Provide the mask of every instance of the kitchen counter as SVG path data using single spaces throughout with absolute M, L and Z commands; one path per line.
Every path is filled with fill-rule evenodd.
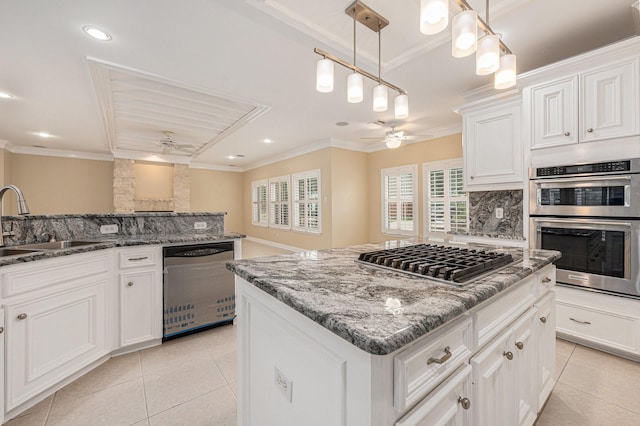
M 560 257 L 560 252 L 503 247 L 496 250 L 511 253 L 515 263 L 463 286 L 440 283 L 429 278 L 417 277 L 356 263 L 357 256 L 363 252 L 419 243 L 416 241 L 401 241 L 382 244 L 369 244 L 346 248 L 316 251 L 229 262 L 226 266 L 240 277 L 359 348 L 373 355 L 385 355 L 393 352 L 455 318 L 522 280 Z M 399 299 L 400 307 L 392 302 L 388 299 Z M 480 249 L 492 249 L 492 247 L 477 245 Z
M 118 236 L 106 235 L 101 238 L 87 238 L 87 240 L 99 242 L 94 244 L 61 249 L 36 251 L 20 255 L 0 257 L 0 267 L 10 265 L 76 254 L 81 253 L 118 247 L 145 245 L 161 245 L 183 244 L 204 243 L 214 241 L 232 240 L 246 237 L 246 235 L 232 232 L 221 234 L 202 233 L 182 234 L 161 234 L 155 235 L 151 234 Z M 19 248 L 19 246 L 9 246 L 10 247 Z

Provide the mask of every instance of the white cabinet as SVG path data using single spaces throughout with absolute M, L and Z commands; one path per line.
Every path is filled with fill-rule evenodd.
M 520 124 L 521 120 L 520 101 L 519 96 L 516 100 L 504 101 L 496 105 L 471 110 L 463 109 L 463 145 L 465 190 L 472 191 L 506 189 L 519 189 L 523 187 L 523 153 Z
M 531 149 L 536 149 L 585 142 L 627 137 L 640 134 L 640 102 L 638 57 L 621 62 L 534 86 L 530 88 L 531 113 L 530 122 L 531 132 Z
M 435 425 L 464 426 L 471 425 L 470 418 L 470 409 L 474 403 L 469 398 L 471 374 L 472 367 L 468 364 L 462 366 L 437 388 L 432 394 L 421 402 L 401 419 L 396 422 L 396 426 L 431 426 Z
M 551 291 L 544 297 L 536 303 L 537 312 L 536 316 L 540 339 L 538 348 L 538 377 L 537 381 L 538 395 L 538 410 L 541 410 L 545 402 L 551 393 L 555 383 L 556 353 L 556 340 L 555 329 L 556 325 L 555 302 L 555 291 Z
M 556 320 L 557 333 L 559 337 L 601 350 L 632 359 L 640 361 L 640 300 L 614 296 L 565 287 L 557 287 Z
M 3 368 L 0 368 L 0 386 L 3 386 L 5 382 L 4 366 L 5 364 L 5 343 L 4 345 L 5 335 L 4 310 L 0 308 L 0 366 Z M 0 391 L 0 424 L 4 424 L 4 416 L 5 410 L 4 399 L 4 395 L 2 391 Z
M 118 250 L 118 257 L 120 265 L 119 284 L 120 307 L 119 348 L 151 341 L 162 338 L 162 248 L 158 246 L 152 247 L 146 247 L 140 248 L 123 248 Z
M 47 260 L 36 263 L 3 268 L 2 280 L 4 284 L 10 283 L 18 296 L 4 299 L 6 352 L 5 410 L 9 411 L 39 394 L 64 379 L 108 354 L 111 349 L 109 342 L 109 314 L 111 278 L 108 268 L 110 258 L 108 253 L 92 253 Z M 74 279 L 58 281 L 54 285 L 29 292 L 22 292 L 21 283 L 30 286 L 37 282 L 51 280 L 52 272 L 65 268 Z M 106 266 L 86 274 L 86 263 Z M 33 281 L 21 279 L 28 275 Z

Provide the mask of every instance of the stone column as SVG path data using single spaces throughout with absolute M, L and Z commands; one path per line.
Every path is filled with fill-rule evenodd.
M 134 160 L 115 158 L 114 163 L 113 192 L 114 210 L 115 213 L 134 213 L 135 209 L 135 185 Z
M 176 212 L 190 212 L 190 181 L 188 165 L 182 164 L 174 164 L 173 190 L 174 210 Z

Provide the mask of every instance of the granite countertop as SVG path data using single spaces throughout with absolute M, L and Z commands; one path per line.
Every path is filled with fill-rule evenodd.
M 203 243 L 213 241 L 230 240 L 247 237 L 246 235 L 233 232 L 229 232 L 222 235 L 202 233 L 185 234 L 141 235 L 128 235 L 124 236 L 110 235 L 106 235 L 101 238 L 91 238 L 86 240 L 95 241 L 98 243 L 82 246 L 62 249 L 37 251 L 20 255 L 0 257 L 0 267 L 10 265 L 81 253 L 117 247 L 144 245 L 157 245 L 162 244 L 166 245 L 179 244 Z M 20 248 L 20 246 L 7 246 L 4 248 Z
M 490 275 L 463 286 L 444 284 L 427 278 L 412 276 L 354 262 L 359 253 L 419 243 L 416 241 L 401 241 L 382 244 L 370 244 L 346 248 L 304 252 L 292 254 L 227 262 L 227 267 L 239 276 L 366 352 L 376 355 L 385 355 L 395 351 L 439 326 L 444 324 L 559 258 L 561 253 L 555 251 L 502 247 L 495 250 L 511 253 L 516 262 Z M 492 249 L 487 245 L 467 244 L 483 249 Z

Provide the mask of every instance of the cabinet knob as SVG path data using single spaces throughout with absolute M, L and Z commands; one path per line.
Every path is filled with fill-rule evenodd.
M 512 360 L 513 358 L 513 353 L 509 351 L 505 352 L 503 352 L 503 356 L 505 356 L 508 360 Z
M 593 132 L 593 128 L 589 128 L 588 127 L 587 132 L 592 133 Z
M 475 176 L 470 176 L 470 180 L 471 178 L 473 181 L 474 177 Z
M 547 317 L 545 316 L 541 317 L 540 316 L 540 320 L 542 323 L 546 323 L 547 321 Z
M 1 327 L 0 325 L 0 333 L 1 335 L 4 331 L 4 327 Z
M 27 318 L 27 314 L 26 313 L 22 313 L 17 316 L 17 319 L 22 320 L 26 319 Z
M 427 365 L 434 363 L 441 364 L 445 362 L 451 358 L 452 354 L 452 353 L 449 346 L 448 346 L 444 348 L 445 355 L 438 359 L 432 357 L 427 360 Z
M 131 287 L 135 284 L 131 281 L 129 281 L 127 284 L 127 286 Z
M 516 349 L 522 350 L 524 347 L 524 343 L 520 341 L 519 341 L 515 343 L 515 346 L 518 348 Z
M 551 280 L 549 277 L 545 277 L 541 280 L 543 284 L 544 283 L 548 283 L 552 281 Z
M 566 137 L 570 136 L 570 132 L 564 132 L 564 136 L 568 136 Z
M 458 399 L 458 403 L 461 404 L 461 405 L 463 409 L 467 410 L 470 408 L 471 404 L 470 400 L 467 398 L 466 397 L 464 398 L 460 396 Z

